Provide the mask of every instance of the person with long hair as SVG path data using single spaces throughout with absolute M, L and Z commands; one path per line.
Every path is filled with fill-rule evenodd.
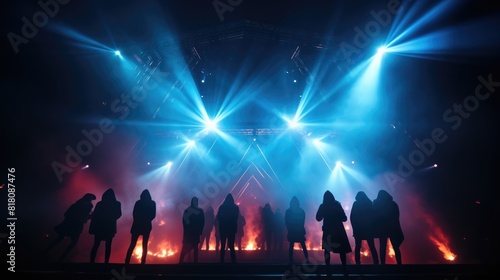
M 402 264 L 402 260 L 400 248 L 401 245 L 404 240 L 404 236 L 399 219 L 399 205 L 394 201 L 392 196 L 386 190 L 380 190 L 376 198 L 373 202 L 376 226 L 375 233 L 375 237 L 379 238 L 380 260 L 381 264 L 386 264 L 387 242 L 389 239 L 394 251 L 397 264 Z
M 356 264 L 361 264 L 360 252 L 362 245 L 362 240 L 366 241 L 370 249 L 374 264 L 379 264 L 378 254 L 374 242 L 374 210 L 372 201 L 368 197 L 365 192 L 360 191 L 355 195 L 355 200 L 351 208 L 350 219 L 355 241 L 355 249 L 354 251 Z
M 237 230 L 237 222 L 239 214 L 239 207 L 235 204 L 233 196 L 229 193 L 219 208 L 217 212 L 216 218 L 218 222 L 220 237 L 221 244 L 220 255 L 220 262 L 223 263 L 224 261 L 225 255 L 226 241 L 231 255 L 231 262 L 236 264 L 235 245 L 235 237 Z
M 347 217 L 343 208 L 342 207 L 340 202 L 336 200 L 334 196 L 329 190 L 324 193 L 322 204 L 319 207 L 316 214 L 316 221 L 323 221 L 322 232 L 323 230 L 322 243 L 322 247 L 324 251 L 325 265 L 330 266 L 330 253 L 339 253 L 342 265 L 345 267 L 347 261 L 346 254 L 352 251 L 343 223 L 347 221 Z

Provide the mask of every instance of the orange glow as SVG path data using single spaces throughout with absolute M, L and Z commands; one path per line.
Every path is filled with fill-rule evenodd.
M 161 258 L 171 257 L 179 252 L 179 250 L 177 246 L 173 246 L 171 242 L 163 241 L 157 246 L 156 250 L 152 251 L 148 250 L 147 254 L 150 256 Z M 137 259 L 141 259 L 142 253 L 142 240 L 138 240 L 134 251 L 134 255 L 135 255 Z M 151 244 L 151 242 L 148 243 Z
M 391 258 L 394 258 L 395 257 L 395 253 L 392 245 L 389 241 L 388 243 L 388 252 L 390 253 L 388 253 Z
M 258 249 L 256 243 L 254 241 L 250 241 L 253 239 L 251 238 L 252 239 L 248 242 L 247 242 L 246 246 L 241 246 L 244 247 L 244 250 L 256 250 Z
M 456 259 L 457 255 L 452 252 L 450 247 L 448 238 L 445 235 L 441 228 L 436 225 L 434 221 L 430 216 L 426 215 L 425 218 L 426 222 L 429 224 L 432 229 L 432 230 L 429 234 L 428 238 L 436 245 L 440 252 L 442 252 L 444 259 L 449 261 L 453 261 Z
M 361 253 L 361 255 L 366 257 L 369 256 L 369 251 L 367 250 L 362 250 Z
M 434 243 L 443 254 L 444 258 L 449 261 L 454 261 L 456 258 L 456 254 L 453 253 L 449 248 L 448 244 L 448 240 L 444 239 L 439 240 L 434 236 L 429 236 L 430 240 Z

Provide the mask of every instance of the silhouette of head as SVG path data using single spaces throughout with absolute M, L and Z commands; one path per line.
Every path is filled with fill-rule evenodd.
M 191 206 L 196 207 L 198 207 L 198 199 L 195 195 L 191 200 Z
M 140 196 L 140 199 L 143 200 L 152 200 L 150 192 L 146 189 L 144 190 L 143 190 Z
M 97 198 L 94 194 L 90 193 L 88 193 L 84 195 L 81 199 L 82 200 L 84 200 L 90 202 L 96 199 Z
M 357 200 L 355 201 L 366 202 L 371 202 L 371 201 L 368 197 L 365 192 L 361 191 L 359 191 L 356 195 L 355 199 Z
M 385 190 L 379 190 L 377 197 L 377 200 L 386 202 L 388 201 L 392 201 L 393 199 L 393 197 Z
M 103 193 L 102 197 L 102 201 L 116 201 L 116 197 L 114 192 L 113 189 L 110 188 L 108 189 Z
M 331 192 L 327 190 L 324 194 L 323 201 L 324 204 L 333 204 L 335 202 L 335 198 L 334 196 Z
M 233 194 L 228 194 L 225 199 L 224 202 L 224 204 L 234 204 L 234 199 L 232 195 Z
M 295 196 L 293 196 L 290 202 L 290 208 L 299 208 L 300 204 L 298 198 Z

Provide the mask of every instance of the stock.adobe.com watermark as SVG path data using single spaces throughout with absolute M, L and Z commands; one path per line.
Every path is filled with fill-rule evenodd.
M 416 139 L 415 143 L 417 147 L 406 156 L 398 155 L 398 163 L 397 174 L 389 173 L 384 174 L 386 181 L 390 189 L 393 190 L 396 184 L 404 182 L 406 178 L 411 177 L 419 166 L 421 166 L 430 157 L 434 154 L 438 146 L 446 142 L 449 138 L 445 128 L 437 127 L 431 131 L 430 136 L 422 140 Z M 481 102 L 485 101 L 490 98 L 500 85 L 500 80 L 495 81 L 491 73 L 485 77 L 481 75 L 477 77 L 478 83 L 475 88 L 474 93 L 467 96 L 459 103 L 455 103 L 449 108 L 444 111 L 442 115 L 443 122 L 448 126 L 448 130 L 454 131 L 459 129 L 462 125 L 465 119 L 470 118 L 473 112 L 477 111 L 480 107 Z
M 20 19 L 23 24 L 21 27 L 20 32 L 10 32 L 6 35 L 16 55 L 19 51 L 20 44 L 28 44 L 30 39 L 32 39 L 39 33 L 39 29 L 45 27 L 48 23 L 50 18 L 54 17 L 59 13 L 61 5 L 67 5 L 71 0 L 49 0 L 45 1 L 41 0 L 37 2 L 40 9 L 33 14 L 30 20 L 28 17 L 24 16 Z
M 224 13 L 233 11 L 235 7 L 239 6 L 243 1 L 244 0 L 228 0 L 224 1 L 220 0 L 214 0 L 212 3 L 213 6 L 221 22 L 224 21 Z
M 16 224 L 17 220 L 16 211 L 16 199 L 15 172 L 15 168 L 8 168 L 7 173 L 8 186 L 7 211 L 8 215 L 6 220 L 7 224 L 6 227 L 8 231 L 7 236 L 6 234 L 8 251 L 7 256 L 8 272 L 15 272 L 16 262 Z

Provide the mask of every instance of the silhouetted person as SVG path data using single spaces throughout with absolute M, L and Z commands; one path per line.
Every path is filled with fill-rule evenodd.
M 380 260 L 381 264 L 385 264 L 386 260 L 386 254 L 387 240 L 389 239 L 394 250 L 397 264 L 402 264 L 402 260 L 400 248 L 399 248 L 403 241 L 404 237 L 399 218 L 399 205 L 394 201 L 392 196 L 386 190 L 379 190 L 377 197 L 373 202 L 376 225 L 375 236 L 379 238 L 380 245 Z
M 202 249 L 204 244 L 205 244 L 207 252 L 209 249 L 209 245 L 210 241 L 211 233 L 215 225 L 215 215 L 214 210 L 210 205 L 204 213 L 205 217 L 204 216 L 205 222 L 202 234 L 199 248 Z
M 218 221 L 221 240 L 220 262 L 223 263 L 224 262 L 226 241 L 231 254 L 231 258 L 232 264 L 236 262 L 235 248 L 234 247 L 235 237 L 237 230 L 237 222 L 239 214 L 239 207 L 235 204 L 233 196 L 229 193 L 219 208 L 217 212 L 216 218 Z
M 220 249 L 220 236 L 219 223 L 217 218 L 215 218 L 214 221 L 214 235 L 216 240 L 216 244 L 215 249 L 217 253 Z
M 191 200 L 191 205 L 184 210 L 182 219 L 183 229 L 183 245 L 181 250 L 179 264 L 184 262 L 185 255 L 191 251 L 193 251 L 194 259 L 194 263 L 198 263 L 198 248 L 200 241 L 200 237 L 203 231 L 204 226 L 205 222 L 204 211 L 198 205 L 198 198 L 194 196 Z
M 109 263 L 111 253 L 112 241 L 117 231 L 117 220 L 122 216 L 121 204 L 116 198 L 114 191 L 110 188 L 103 193 L 101 201 L 97 203 L 91 216 L 91 220 L 89 228 L 89 233 L 94 235 L 94 241 L 90 257 L 90 263 L 94 263 L 97 252 L 100 245 L 101 241 L 105 241 L 105 255 L 104 262 Z
M 360 256 L 360 252 L 362 245 L 362 241 L 366 240 L 370 250 L 373 260 L 374 265 L 379 263 L 378 254 L 374 242 L 374 210 L 372 201 L 368 197 L 365 192 L 359 191 L 356 195 L 355 200 L 352 206 L 350 215 L 350 219 L 353 231 L 353 235 L 355 240 L 355 260 L 356 264 L 361 264 Z
M 330 191 L 326 191 L 323 198 L 323 202 L 320 206 L 316 214 L 316 221 L 323 221 L 322 232 L 323 230 L 322 243 L 322 247 L 324 251 L 325 263 L 326 265 L 330 265 L 330 253 L 339 253 L 342 265 L 345 267 L 346 263 L 346 254 L 352 251 L 343 223 L 347 221 L 347 217 L 342 207 L 340 202 L 336 201 L 333 195 Z
M 285 212 L 285 222 L 287 230 L 287 237 L 289 244 L 289 263 L 293 265 L 293 248 L 295 243 L 297 242 L 301 245 L 304 255 L 306 263 L 309 263 L 308 252 L 305 243 L 306 238 L 305 237 L 306 233 L 305 226 L 305 211 L 300 207 L 299 200 L 294 196 L 290 202 L 290 206 Z
M 278 208 L 274 214 L 274 236 L 273 234 L 274 247 L 276 251 L 281 252 L 283 251 L 284 238 L 286 229 L 285 220 L 284 216 L 280 209 Z
M 272 248 L 272 241 L 274 222 L 274 214 L 269 203 L 266 203 L 262 210 L 263 233 L 263 234 L 266 251 L 269 254 Z
M 46 254 L 54 248 L 58 244 L 63 241 L 67 236 L 71 239 L 70 243 L 58 260 L 62 262 L 76 245 L 83 230 L 84 224 L 89 220 L 93 206 L 92 201 L 96 199 L 95 194 L 87 193 L 68 208 L 64 214 L 64 220 L 53 228 L 58 235 L 57 238 L 52 242 L 49 245 L 44 252 Z
M 238 217 L 237 225 L 236 239 L 236 243 L 238 247 L 239 252 L 240 251 L 243 249 L 242 246 L 242 241 L 244 234 L 244 228 L 246 224 L 246 221 L 244 216 L 240 213 Z
M 150 235 L 152 228 L 152 221 L 156 216 L 156 205 L 155 201 L 151 197 L 150 192 L 146 189 L 141 193 L 140 198 L 135 204 L 133 210 L 133 221 L 132 226 L 130 231 L 131 235 L 131 241 L 126 255 L 125 264 L 128 265 L 130 261 L 133 251 L 137 243 L 139 236 L 142 236 L 142 249 L 141 264 L 145 264 L 148 250 L 148 244 Z

